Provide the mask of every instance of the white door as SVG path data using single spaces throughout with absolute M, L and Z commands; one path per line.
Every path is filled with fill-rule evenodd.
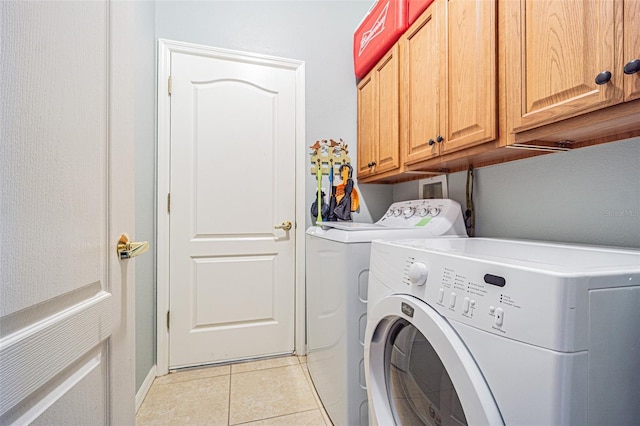
M 115 246 L 121 232 L 133 233 L 133 192 L 132 53 L 130 49 L 133 26 L 131 5 L 98 1 L 90 2 L 0 2 L 0 94 L 0 259 L 0 424 L 41 424 L 45 425 L 100 424 L 134 425 L 134 300 L 133 261 L 118 261 Z
M 170 297 L 169 364 L 170 368 L 294 352 L 294 327 L 295 225 L 289 230 L 275 228 L 287 222 L 295 222 L 295 143 L 296 74 L 294 69 L 285 69 L 266 60 L 230 54 L 211 56 L 172 52 L 171 57 L 170 262 Z

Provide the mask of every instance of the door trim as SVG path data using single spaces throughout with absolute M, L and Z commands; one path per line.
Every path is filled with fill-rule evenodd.
M 169 334 L 166 323 L 169 306 L 169 215 L 167 211 L 167 196 L 169 192 L 170 172 L 170 98 L 168 94 L 168 84 L 171 67 L 171 53 L 181 53 L 269 65 L 296 71 L 296 104 L 295 159 L 296 163 L 295 178 L 295 215 L 296 225 L 294 229 L 295 247 L 295 301 L 294 336 L 295 352 L 300 355 L 305 354 L 305 287 L 304 283 L 305 271 L 304 240 L 305 208 L 305 122 L 305 63 L 302 61 L 181 42 L 163 39 L 158 39 L 157 121 L 157 178 L 156 189 L 157 275 L 156 305 L 157 309 L 156 371 L 158 376 L 168 374 L 169 360 Z

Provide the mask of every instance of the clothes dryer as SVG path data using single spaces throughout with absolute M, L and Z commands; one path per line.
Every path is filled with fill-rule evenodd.
M 387 425 L 619 425 L 638 425 L 640 410 L 640 251 L 564 244 L 490 239 L 441 239 L 433 239 L 372 243 L 368 301 L 368 322 L 365 335 L 365 367 L 371 424 Z
M 333 222 L 320 222 L 318 226 L 309 228 L 306 237 L 306 288 L 307 310 L 307 365 L 315 388 L 332 422 L 337 426 L 355 426 L 368 424 L 368 412 L 364 373 L 364 334 L 366 326 L 366 312 L 370 249 L 372 239 L 428 238 L 448 235 L 467 236 L 460 205 L 455 201 L 447 199 L 399 201 L 391 205 L 384 216 L 375 223 Z

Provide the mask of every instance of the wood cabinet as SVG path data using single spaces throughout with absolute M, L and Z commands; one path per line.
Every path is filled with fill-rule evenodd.
M 437 5 L 433 3 L 421 16 L 400 40 L 401 52 L 403 58 L 402 81 L 403 141 L 406 145 L 406 152 L 404 161 L 409 164 L 439 155 L 439 146 L 435 142 L 439 134 L 440 122 L 440 104 L 439 93 L 441 76 L 439 68 L 440 56 L 440 38 L 438 34 Z
M 497 135 L 497 46 L 496 1 L 471 2 L 467 0 L 436 0 L 409 29 L 400 40 L 401 54 L 401 98 L 402 102 L 401 117 L 403 141 L 406 148 L 404 162 L 409 165 L 494 140 Z
M 640 11 L 637 0 L 585 0 L 568 2 L 564 0 L 520 0 L 501 2 L 506 11 L 505 34 L 509 37 L 506 43 L 506 85 L 508 104 L 508 113 L 512 128 L 516 133 L 563 120 L 637 98 L 640 93 L 639 74 L 627 75 L 622 72 L 625 64 L 640 55 L 640 38 L 638 34 L 638 18 Z
M 624 81 L 625 101 L 640 99 L 640 71 L 636 71 L 640 66 L 640 1 L 636 0 L 626 0 L 624 4 L 624 51 L 623 60 L 625 72 L 635 72 L 632 74 L 625 74 Z
M 374 68 L 358 85 L 358 147 L 357 170 L 359 179 L 399 169 L 400 165 L 399 81 L 399 51 L 397 43 L 378 63 Z
M 419 178 L 421 173 L 442 173 L 464 170 L 471 165 L 478 167 L 597 144 L 640 136 L 640 70 L 640 0 L 482 0 L 436 0 L 400 38 L 395 47 L 358 86 L 358 178 L 365 182 L 391 183 Z

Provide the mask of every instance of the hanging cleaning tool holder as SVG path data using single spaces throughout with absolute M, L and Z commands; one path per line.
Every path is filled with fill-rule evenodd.
M 341 139 L 338 142 L 332 139 L 328 140 L 318 140 L 310 148 L 312 149 L 311 158 L 311 174 L 315 176 L 318 172 L 318 168 L 320 168 L 321 175 L 330 175 L 330 168 L 334 169 L 333 175 L 339 175 L 339 170 L 341 166 L 350 164 L 350 159 L 347 154 L 348 154 L 347 144 Z

